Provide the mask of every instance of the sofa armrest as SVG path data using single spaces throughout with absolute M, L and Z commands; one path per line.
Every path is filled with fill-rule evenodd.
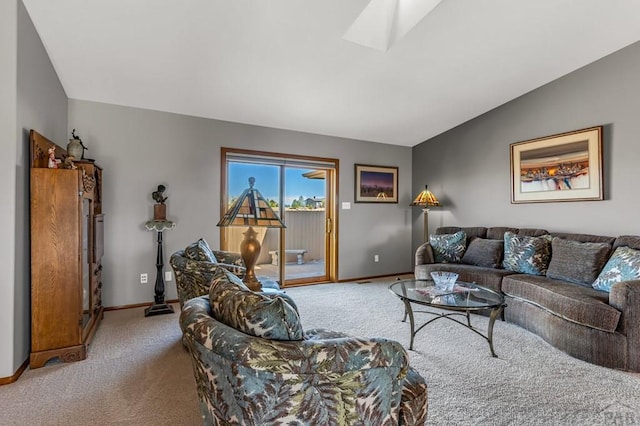
M 337 333 L 333 335 L 325 330 L 309 330 L 304 340 L 296 341 L 274 341 L 248 335 L 237 331 L 214 319 L 211 315 L 211 307 L 207 296 L 192 299 L 185 303 L 180 316 L 180 324 L 188 345 L 200 346 L 199 352 L 210 352 L 226 359 L 230 362 L 247 366 L 254 370 L 283 374 L 340 374 L 380 368 L 380 374 L 389 374 L 404 378 L 408 370 L 408 354 L 398 342 L 382 338 L 359 338 L 347 336 Z
M 609 297 L 609 304 L 622 312 L 621 317 L 616 331 L 619 332 L 627 337 L 627 359 L 628 363 L 627 368 L 634 371 L 640 371 L 640 280 L 635 280 L 617 283 L 611 289 Z
M 418 247 L 415 254 L 415 266 L 426 264 L 431 264 L 435 263 L 433 252 L 431 245 L 427 242 Z

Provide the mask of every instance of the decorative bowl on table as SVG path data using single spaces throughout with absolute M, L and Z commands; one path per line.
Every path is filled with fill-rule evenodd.
M 453 291 L 454 286 L 459 274 L 452 272 L 438 271 L 434 271 L 430 273 L 430 274 L 434 282 L 436 289 L 440 291 Z

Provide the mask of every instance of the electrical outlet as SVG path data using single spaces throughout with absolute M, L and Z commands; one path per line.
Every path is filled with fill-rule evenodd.
M 148 275 L 147 273 L 144 273 L 140 274 L 140 282 L 141 284 L 145 284 L 148 283 Z
M 164 275 L 165 281 L 170 282 L 168 281 L 172 281 L 172 272 L 170 271 L 165 271 Z
M 376 254 L 374 256 L 374 262 L 379 262 L 379 256 L 380 255 Z

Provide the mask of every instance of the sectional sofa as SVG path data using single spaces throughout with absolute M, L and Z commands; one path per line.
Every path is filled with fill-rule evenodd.
M 549 343 L 572 356 L 597 365 L 636 372 L 640 372 L 640 236 L 624 236 L 614 237 L 554 232 L 550 233 L 543 229 L 523 229 L 504 227 L 440 227 L 429 241 L 417 248 L 415 259 L 415 276 L 419 279 L 429 279 L 430 272 L 439 270 L 457 272 L 461 281 L 474 282 L 504 294 L 507 306 L 504 312 L 504 319 L 537 334 Z

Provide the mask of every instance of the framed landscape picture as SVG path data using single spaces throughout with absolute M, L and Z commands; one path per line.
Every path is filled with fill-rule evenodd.
M 377 166 L 369 165 L 355 164 L 355 203 L 398 203 L 398 167 Z
M 569 201 L 603 200 L 602 126 L 590 128 L 516 143 L 510 144 L 511 172 L 511 187 L 512 203 L 521 203 Z

